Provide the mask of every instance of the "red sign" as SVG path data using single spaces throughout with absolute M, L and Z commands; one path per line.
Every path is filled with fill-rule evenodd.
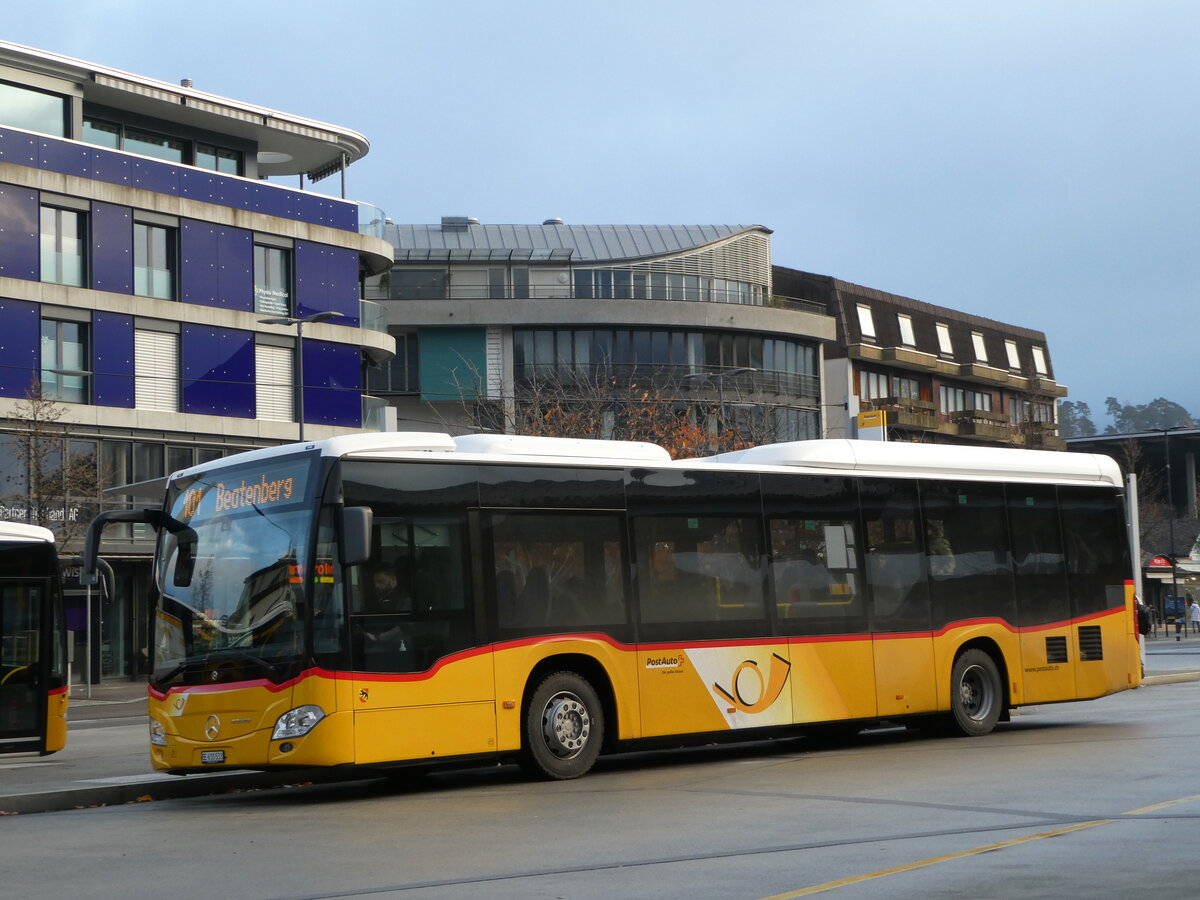
M 1172 564 L 1170 558 L 1163 556 L 1156 556 L 1150 561 L 1149 566 L 1152 567 L 1164 567 L 1169 568 Z

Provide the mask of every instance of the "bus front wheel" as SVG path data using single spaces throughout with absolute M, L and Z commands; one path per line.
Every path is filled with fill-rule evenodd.
M 586 773 L 597 759 L 603 739 L 604 724 L 603 711 L 598 695 L 586 679 L 572 672 L 558 672 L 545 678 L 535 690 L 529 702 L 525 717 L 524 747 L 521 758 L 522 767 L 534 776 L 550 780 L 564 780 L 578 777 Z
M 990 733 L 994 728 L 1002 712 L 1003 694 L 999 672 L 990 654 L 978 649 L 964 651 L 956 660 L 952 670 L 951 697 L 951 712 L 949 722 L 957 733 L 963 736 L 980 736 Z

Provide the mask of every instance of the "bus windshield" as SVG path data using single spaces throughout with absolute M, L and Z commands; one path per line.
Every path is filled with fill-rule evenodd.
M 314 521 L 315 455 L 301 454 L 233 467 L 223 467 L 174 480 L 168 495 L 168 522 L 162 537 L 157 575 L 160 600 L 155 622 L 154 682 L 159 685 L 224 682 L 265 677 L 275 682 L 292 675 L 303 656 L 303 600 L 305 563 Z

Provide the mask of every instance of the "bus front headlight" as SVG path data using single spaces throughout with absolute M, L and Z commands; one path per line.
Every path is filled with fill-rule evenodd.
M 166 737 L 165 729 L 162 723 L 156 719 L 150 717 L 149 722 L 149 741 L 152 746 L 165 746 L 167 742 Z
M 280 716 L 274 727 L 271 740 L 281 740 L 301 737 L 305 735 L 320 721 L 325 717 L 325 712 L 317 705 L 305 705 L 289 711 Z

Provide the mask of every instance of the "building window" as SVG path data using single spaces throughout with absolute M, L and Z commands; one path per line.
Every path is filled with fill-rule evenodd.
M 176 229 L 138 222 L 134 223 L 134 293 L 143 296 L 172 300 L 176 298 L 175 282 L 177 235 Z
M 394 334 L 396 342 L 396 354 L 387 364 L 368 368 L 366 381 L 368 393 L 377 395 L 415 393 L 419 392 L 418 363 L 418 347 L 417 334 Z
M 948 325 L 943 323 L 936 323 L 936 330 L 940 354 L 953 357 L 953 345 L 951 339 L 950 330 Z
M 186 145 L 184 141 L 167 136 L 135 128 L 125 127 L 122 148 L 126 151 L 182 164 L 185 160 Z
M 978 362 L 986 364 L 988 361 L 984 337 L 981 333 L 972 332 L 972 341 L 974 350 L 975 358 Z
M 511 270 L 512 286 L 512 297 L 517 298 L 529 298 L 530 281 L 529 280 L 529 267 L 515 267 Z
M 915 347 L 916 345 L 912 319 L 911 316 L 903 314 L 897 314 L 897 318 L 900 332 L 901 342 L 905 347 Z
M 488 285 L 488 299 L 503 299 L 507 297 L 506 286 L 506 272 L 504 268 L 496 267 L 487 269 Z
M 294 361 L 292 348 L 260 344 L 255 346 L 256 366 L 256 419 L 290 422 L 294 420 L 293 401 L 293 371 Z
M 40 241 L 41 281 L 73 286 L 83 286 L 86 269 L 86 240 L 87 218 L 83 212 L 51 206 L 42 206 L 40 213 Z
M 993 407 L 993 399 L 990 393 L 969 390 L 945 385 L 941 385 L 940 392 L 941 413 L 946 414 L 970 410 L 991 411 Z
M 395 300 L 411 300 L 448 299 L 449 275 L 446 269 L 423 269 L 393 268 L 387 278 L 387 298 Z
M 82 140 L 90 144 L 115 149 L 121 149 L 121 128 L 119 124 L 85 116 L 83 120 L 83 127 Z
M 921 400 L 920 383 L 917 379 L 862 369 L 859 373 L 859 397 L 865 400 Z
M 79 322 L 43 319 L 41 323 L 41 377 L 42 395 L 45 399 L 73 403 L 89 403 L 90 360 L 88 324 Z
M 291 251 L 287 249 L 254 244 L 254 274 L 255 312 L 275 316 L 289 316 L 291 312 L 290 294 L 291 274 Z
M 0 82 L 0 122 L 8 126 L 64 138 L 67 134 L 66 97 L 22 86 Z
M 1017 370 L 1021 369 L 1017 345 L 1014 340 L 1005 340 L 1005 346 L 1009 368 Z
M 173 412 L 179 412 L 179 336 L 174 333 L 136 329 L 135 334 L 135 408 Z
M 857 312 L 861 335 L 863 339 L 874 340 L 876 336 L 872 313 L 870 307 L 863 305 L 857 305 Z
M 232 175 L 242 175 L 242 168 L 241 163 L 242 155 L 237 151 L 197 142 L 195 150 L 195 163 L 197 167 Z
M 1034 369 L 1037 375 L 1042 376 L 1048 376 L 1048 369 L 1045 354 L 1043 348 L 1034 346 L 1032 349 L 1032 355 L 1034 363 Z

